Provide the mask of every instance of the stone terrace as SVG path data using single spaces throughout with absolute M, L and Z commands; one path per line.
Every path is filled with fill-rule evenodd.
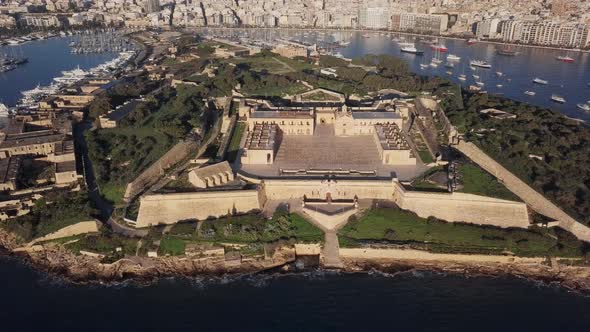
M 378 176 L 389 176 L 394 171 L 401 180 L 410 179 L 427 169 L 424 165 L 420 164 L 416 166 L 400 166 L 382 165 L 377 146 L 372 135 L 365 135 L 345 137 L 334 136 L 334 125 L 316 125 L 314 135 L 284 135 L 275 159 L 273 165 L 243 165 L 242 169 L 247 172 L 264 176 L 277 176 L 280 169 L 336 169 L 366 171 L 376 171 Z

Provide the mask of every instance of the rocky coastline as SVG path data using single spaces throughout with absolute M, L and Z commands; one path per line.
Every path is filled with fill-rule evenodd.
M 162 278 L 175 277 L 206 277 L 217 278 L 228 276 L 251 275 L 261 273 L 295 273 L 317 268 L 313 267 L 301 268 L 296 263 L 298 259 L 294 249 L 286 246 L 277 249 L 272 256 L 262 260 L 243 261 L 235 264 L 207 259 L 194 259 L 183 257 L 126 257 L 109 264 L 101 262 L 100 258 L 75 254 L 59 245 L 44 245 L 41 250 L 19 250 L 17 241 L 12 234 L 0 230 L 0 256 L 9 256 L 20 260 L 34 269 L 65 281 L 77 284 L 117 284 L 127 282 L 142 284 L 150 284 Z M 378 271 L 389 274 L 402 273 L 412 271 L 427 271 L 460 275 L 468 277 L 488 277 L 513 276 L 543 283 L 549 285 L 558 285 L 566 289 L 590 295 L 590 267 L 559 264 L 543 263 L 535 263 L 525 264 L 521 263 L 505 264 L 489 262 L 469 262 L 439 261 L 411 259 L 343 257 L 341 271 L 347 273 L 359 273 L 373 271 Z
M 193 278 L 197 277 L 220 278 L 262 274 L 290 274 L 310 271 L 319 268 L 315 267 L 301 269 L 295 264 L 296 258 L 292 250 L 282 250 L 270 260 L 247 262 L 231 266 L 219 264 L 200 263 L 190 259 L 175 257 L 146 258 L 142 257 L 124 258 L 110 264 L 101 263 L 98 258 L 74 254 L 60 247 L 53 247 L 37 252 L 14 252 L 2 246 L 0 256 L 8 256 L 17 259 L 38 271 L 45 273 L 51 277 L 73 284 L 98 284 L 115 285 L 126 283 L 141 285 L 149 285 L 163 278 Z M 558 268 L 542 264 L 506 264 L 439 262 L 413 260 L 371 259 L 353 259 L 345 258 L 342 268 L 337 270 L 346 273 L 364 273 L 375 271 L 391 275 L 416 271 L 428 271 L 436 273 L 452 274 L 467 277 L 498 277 L 509 276 L 521 278 L 547 285 L 553 285 L 584 294 L 590 294 L 590 267 L 562 265 Z

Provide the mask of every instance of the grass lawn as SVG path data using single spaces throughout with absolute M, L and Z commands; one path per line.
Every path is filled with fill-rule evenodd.
M 517 201 L 521 200 L 509 190 L 495 178 L 484 170 L 477 166 L 472 164 L 463 164 L 458 168 L 458 172 L 460 175 L 460 180 L 463 184 L 463 188 L 459 192 L 469 193 L 474 194 L 510 200 Z
M 248 89 L 248 87 L 243 87 L 241 91 L 246 95 L 251 96 L 268 96 L 266 97 L 278 96 L 279 97 L 287 95 L 293 95 L 305 92 L 305 91 L 310 90 L 306 86 L 300 83 L 291 84 L 282 86 L 278 85 L 271 87 L 267 87 L 255 89 Z
M 172 255 L 170 256 L 184 255 L 186 243 L 182 240 L 177 238 L 168 236 L 166 235 L 161 239 L 159 249 L 159 255 Z
M 227 217 L 203 221 L 199 231 L 196 230 L 196 222 L 185 222 L 174 225 L 168 233 L 167 236 L 188 241 L 222 242 L 241 243 L 270 243 L 282 239 L 291 239 L 301 242 L 319 242 L 323 241 L 323 232 L 300 216 L 296 214 L 290 214 L 277 212 L 270 221 L 261 216 L 253 214 Z
M 100 191 L 103 197 L 109 201 L 116 205 L 122 203 L 126 188 L 126 185 L 112 182 L 108 182 L 101 185 L 100 187 Z
M 262 71 L 264 70 L 270 73 L 277 74 L 282 74 L 292 72 L 301 71 L 305 69 L 312 69 L 316 67 L 302 60 L 291 59 L 279 56 L 280 55 L 270 55 L 267 54 L 263 55 L 258 55 L 247 57 L 231 59 L 230 61 L 239 64 L 248 64 L 253 71 Z
M 97 234 L 95 235 L 88 235 L 79 239 L 79 241 L 67 244 L 66 247 L 76 253 L 78 253 L 82 250 L 99 253 L 106 255 L 108 255 L 116 253 L 116 247 L 122 247 L 122 254 L 131 255 L 135 255 L 138 240 L 134 238 L 130 238 L 115 234 Z
M 435 162 L 429 151 L 425 150 L 420 150 L 422 151 L 418 151 L 418 154 L 423 163 L 427 164 Z
M 324 235 L 322 231 L 297 214 L 290 214 L 278 212 L 270 221 L 258 215 L 248 215 L 227 217 L 219 219 L 203 221 L 199 230 L 197 232 L 197 221 L 192 221 L 175 224 L 160 240 L 159 254 L 176 256 L 184 254 L 186 245 L 190 243 L 209 243 L 213 244 L 226 243 L 238 243 L 248 245 L 241 252 L 246 255 L 263 253 L 263 243 L 270 243 L 280 240 L 294 240 L 298 242 L 323 242 Z
M 571 234 L 554 229 L 548 230 L 503 229 L 495 227 L 488 227 L 459 223 L 448 223 L 441 221 L 421 218 L 410 212 L 397 209 L 375 209 L 369 211 L 358 220 L 349 222 L 339 233 L 342 246 L 356 246 L 363 242 L 380 241 L 388 241 L 392 243 L 414 245 L 421 248 L 437 252 L 500 254 L 504 251 L 509 251 L 520 256 L 548 256 L 578 257 L 583 255 L 583 243 L 575 239 Z M 557 240 L 548 235 L 556 236 Z
M 231 139 L 229 145 L 227 152 L 227 160 L 231 163 L 233 163 L 239 152 L 240 142 L 244 132 L 247 124 L 243 122 L 237 122 Z

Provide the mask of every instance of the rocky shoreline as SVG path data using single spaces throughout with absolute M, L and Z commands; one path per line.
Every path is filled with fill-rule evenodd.
M 261 273 L 295 273 L 309 270 L 309 268 L 300 269 L 296 263 L 297 257 L 293 248 L 286 247 L 278 248 L 272 256 L 262 260 L 244 261 L 238 264 L 229 264 L 223 261 L 213 261 L 209 259 L 193 259 L 182 257 L 132 257 L 124 258 L 110 264 L 101 263 L 99 258 L 76 254 L 58 245 L 46 245 L 43 250 L 13 251 L 18 247 L 15 238 L 9 233 L 0 230 L 0 255 L 17 258 L 34 269 L 68 282 L 78 284 L 117 284 L 125 282 L 131 282 L 139 284 L 150 284 L 162 278 L 175 277 L 210 277 L 215 278 L 228 276 L 253 275 Z M 429 271 L 467 276 L 484 276 L 489 277 L 512 276 L 540 282 L 549 285 L 557 285 L 569 290 L 590 294 L 590 267 L 533 263 L 529 264 L 516 263 L 508 264 L 485 262 L 464 262 L 421 260 L 410 260 L 387 258 L 359 258 L 343 257 L 341 272 L 354 273 L 376 271 L 391 274 L 413 271 Z
M 32 253 L 13 252 L 5 248 L 0 248 L 0 255 L 14 257 L 38 271 L 45 273 L 54 278 L 73 284 L 97 284 L 116 285 L 130 282 L 137 285 L 149 285 L 163 278 L 178 277 L 186 278 L 203 277 L 215 279 L 230 276 L 235 277 L 268 273 L 273 274 L 287 274 L 309 272 L 311 268 L 301 269 L 295 265 L 296 258 L 292 250 L 285 250 L 271 260 L 248 262 L 233 266 L 224 266 L 220 264 L 204 264 L 188 259 L 176 257 L 146 258 L 141 257 L 121 259 L 111 264 L 103 264 L 96 258 L 74 254 L 62 248 L 54 247 L 46 250 Z M 521 278 L 547 285 L 554 285 L 584 294 L 590 294 L 590 267 L 561 266 L 557 269 L 548 265 L 536 264 L 491 264 L 487 263 L 469 264 L 453 262 L 413 261 L 396 261 L 389 259 L 348 259 L 343 259 L 343 268 L 338 270 L 345 273 L 364 273 L 374 271 L 393 275 L 415 271 L 426 271 L 470 277 L 498 277 L 509 276 Z

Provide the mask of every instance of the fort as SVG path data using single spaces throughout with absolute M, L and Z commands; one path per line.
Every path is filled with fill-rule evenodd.
M 338 203 L 342 210 L 381 201 L 385 204 L 395 204 L 422 217 L 434 217 L 451 222 L 464 222 L 502 227 L 517 227 L 526 228 L 531 224 L 528 207 L 525 203 L 471 194 L 452 192 L 418 192 L 407 189 L 404 183 L 423 173 L 434 165 L 425 164 L 418 156 L 407 130 L 418 113 L 413 99 L 397 96 L 393 97 L 382 95 L 362 105 L 349 105 L 344 95 L 325 89 L 317 89 L 292 97 L 287 104 L 275 105 L 269 100 L 235 98 L 241 123 L 245 125 L 238 156 L 231 166 L 226 162 L 194 169 L 187 174 L 194 190 L 184 193 L 149 193 L 142 196 L 135 226 L 139 228 L 188 220 L 198 220 L 272 209 L 282 203 L 289 203 L 293 206 Z M 421 97 L 418 103 L 424 112 L 437 109 L 436 101 Z M 225 185 L 234 181 L 234 172 L 236 180 L 244 184 L 242 188 Z

